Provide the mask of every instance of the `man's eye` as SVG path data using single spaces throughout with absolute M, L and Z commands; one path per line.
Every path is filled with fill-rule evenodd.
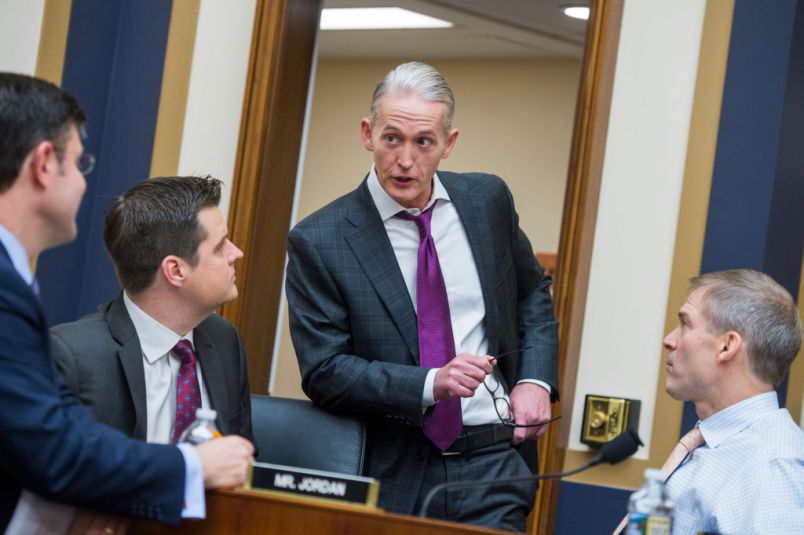
M 386 135 L 385 137 L 386 141 L 390 143 L 394 143 L 398 141 L 398 136 L 394 135 Z
M 432 140 L 428 138 L 420 138 L 417 142 L 420 146 L 427 147 L 431 145 L 432 145 Z

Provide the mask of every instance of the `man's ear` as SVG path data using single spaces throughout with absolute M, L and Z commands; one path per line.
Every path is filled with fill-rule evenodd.
M 459 131 L 457 128 L 450 131 L 448 135 L 444 152 L 442 156 L 442 160 L 448 158 L 454 147 L 456 143 L 457 139 L 459 135 Z
M 741 335 L 735 331 L 728 331 L 721 336 L 718 342 L 720 345 L 716 359 L 719 363 L 724 363 L 733 360 L 743 347 L 744 341 Z
M 362 141 L 365 148 L 369 151 L 373 152 L 374 148 L 372 137 L 372 128 L 371 123 L 369 119 L 364 117 L 360 122 L 360 132 Z
M 181 258 L 174 255 L 168 255 L 162 260 L 159 270 L 162 276 L 168 284 L 174 287 L 179 288 L 183 286 L 186 280 L 187 274 L 187 263 Z
M 58 156 L 52 141 L 42 141 L 31 150 L 29 166 L 31 166 L 32 176 L 37 187 L 45 189 L 49 184 L 51 175 L 58 170 Z

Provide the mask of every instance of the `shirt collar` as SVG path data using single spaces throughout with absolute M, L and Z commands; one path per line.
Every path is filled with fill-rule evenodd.
M 33 282 L 34 278 L 30 266 L 30 261 L 24 248 L 17 238 L 7 228 L 0 224 L 0 243 L 2 243 L 8 253 L 12 263 L 15 269 L 26 283 L 30 286 Z
M 778 398 L 775 391 L 765 393 L 751 397 L 722 410 L 699 422 L 699 427 L 708 447 L 715 448 L 726 440 L 748 427 L 771 412 L 779 409 Z
M 367 181 L 369 192 L 383 222 L 387 221 L 403 210 L 415 215 L 419 215 L 421 211 L 415 208 L 405 208 L 395 201 L 381 186 L 377 175 L 374 166 L 371 167 Z M 447 202 L 451 201 L 448 193 L 444 187 L 436 173 L 433 178 L 434 185 L 434 189 L 430 199 L 423 209 L 426 210 L 437 201 L 440 200 Z
M 150 316 L 133 302 L 125 291 L 123 294 L 124 304 L 135 328 L 143 354 L 148 362 L 152 364 L 171 351 L 180 339 L 186 339 L 193 343 L 193 331 L 188 332 L 182 337 Z

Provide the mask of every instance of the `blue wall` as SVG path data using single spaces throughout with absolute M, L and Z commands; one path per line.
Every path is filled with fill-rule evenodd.
M 97 156 L 96 169 L 87 177 L 88 187 L 78 217 L 79 237 L 73 243 L 44 253 L 39 259 L 37 273 L 49 322 L 55 324 L 75 319 L 94 310 L 97 305 L 114 297 L 119 290 L 112 266 L 102 244 L 103 221 L 111 198 L 122 193 L 149 175 L 172 1 L 160 0 L 73 0 L 63 72 L 62 86 L 74 95 L 87 112 L 88 120 L 85 150 Z
M 566 481 L 562 481 L 560 485 L 556 527 L 554 535 L 610 535 L 626 513 L 630 491 L 603 487 Z

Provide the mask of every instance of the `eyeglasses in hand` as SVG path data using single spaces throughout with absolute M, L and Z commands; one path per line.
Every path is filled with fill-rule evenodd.
M 483 382 L 484 386 L 492 398 L 495 410 L 502 425 L 508 427 L 531 428 L 544 426 L 561 418 L 560 414 L 546 421 L 533 424 L 519 424 L 515 422 L 509 401 L 504 395 L 504 390 L 493 372 L 487 375 Z M 492 358 L 498 358 L 510 353 L 506 353 Z

